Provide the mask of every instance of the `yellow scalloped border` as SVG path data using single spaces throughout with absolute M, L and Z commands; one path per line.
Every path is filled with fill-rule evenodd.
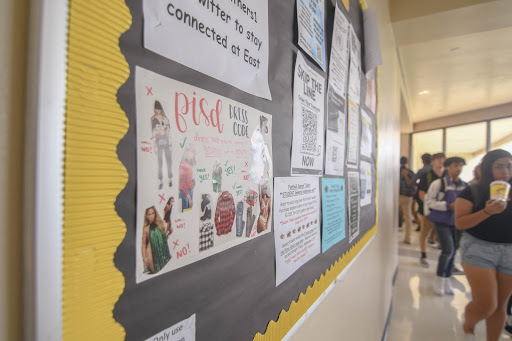
M 114 201 L 127 182 L 128 174 L 116 155 L 117 143 L 128 131 L 128 120 L 118 104 L 116 94 L 118 89 L 129 77 L 129 68 L 119 48 L 119 37 L 131 26 L 131 16 L 124 0 L 69 0 L 68 63 L 67 68 L 64 185 L 62 334 L 63 340 L 120 340 L 125 338 L 124 328 L 113 319 L 113 307 L 124 289 L 124 278 L 114 265 L 113 255 L 126 234 L 126 226 L 115 210 Z
M 259 333 L 252 339 L 256 341 L 281 340 L 299 320 L 339 275 L 361 251 L 364 247 L 376 233 L 378 227 L 374 226 L 342 256 L 323 274 L 321 275 L 319 280 L 315 280 L 313 286 L 308 286 L 305 293 L 301 293 L 296 301 L 292 302 L 288 311 L 282 310 L 278 318 L 277 323 L 271 320 L 264 335 Z

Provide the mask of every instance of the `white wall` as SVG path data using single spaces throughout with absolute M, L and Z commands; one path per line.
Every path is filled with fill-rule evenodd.
M 409 158 L 410 146 L 411 143 L 410 142 L 411 134 L 401 134 L 400 137 L 400 156 L 405 156 Z M 410 167 L 412 167 L 412 163 L 410 159 L 409 162 Z
M 28 5 L 26 0 L 1 0 L 0 6 L 0 147 L 0 278 L 0 340 L 7 340 L 12 341 L 21 340 L 22 334 L 22 283 L 21 279 L 22 271 L 22 194 L 23 164 L 24 118 L 26 45 Z
M 394 40 L 390 21 L 387 1 L 370 0 L 366 3 L 377 10 L 383 57 L 383 65 L 380 69 L 379 88 L 378 139 L 379 148 L 378 155 L 378 174 L 379 178 L 378 191 L 378 231 L 374 240 L 345 274 L 341 281 L 337 283 L 332 291 L 291 339 L 295 341 L 318 340 L 381 340 L 392 298 L 392 278 L 397 265 L 397 241 L 396 230 L 397 222 L 398 180 L 396 170 L 399 164 L 400 142 L 400 119 L 398 65 Z

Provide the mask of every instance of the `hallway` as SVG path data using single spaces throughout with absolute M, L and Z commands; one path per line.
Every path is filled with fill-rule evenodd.
M 447 295 L 442 297 L 436 295 L 432 289 L 432 283 L 434 279 L 437 260 L 440 250 L 428 246 L 427 253 L 430 265 L 428 269 L 419 264 L 419 248 L 418 244 L 419 232 L 414 232 L 416 225 L 413 225 L 412 244 L 408 245 L 402 243 L 403 237 L 403 232 L 398 232 L 399 254 L 398 272 L 395 284 L 392 315 L 389 327 L 388 341 L 422 341 L 439 340 L 443 341 L 460 340 L 485 340 L 485 324 L 482 320 L 475 328 L 476 338 L 466 338 L 462 330 L 462 324 L 464 309 L 470 298 L 470 288 L 465 276 L 461 274 L 455 274 L 451 278 L 455 292 L 454 296 Z M 456 267 L 461 268 L 460 264 L 459 253 L 457 253 Z M 504 333 L 500 340 L 512 340 Z

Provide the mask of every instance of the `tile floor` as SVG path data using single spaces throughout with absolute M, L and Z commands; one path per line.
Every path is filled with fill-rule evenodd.
M 438 341 L 465 340 L 485 340 L 485 322 L 480 322 L 475 329 L 475 338 L 466 338 L 461 327 L 465 305 L 469 302 L 471 295 L 469 284 L 463 274 L 453 275 L 451 279 L 456 295 L 438 296 L 432 291 L 432 283 L 434 279 L 437 262 L 440 250 L 428 246 L 427 255 L 430 267 L 426 268 L 419 264 L 419 248 L 418 244 L 419 232 L 415 232 L 415 224 L 412 234 L 412 245 L 402 244 L 403 232 L 398 232 L 399 254 L 399 262 L 393 301 L 393 310 L 387 340 L 392 341 L 427 341 L 434 340 Z M 503 334 L 500 340 L 512 340 L 508 335 Z M 461 268 L 459 254 L 457 253 L 456 265 Z

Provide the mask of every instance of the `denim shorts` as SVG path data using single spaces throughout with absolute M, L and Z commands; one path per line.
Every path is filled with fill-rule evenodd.
M 477 238 L 465 232 L 462 237 L 460 244 L 460 247 L 462 262 L 475 267 L 490 269 L 495 269 L 499 272 L 512 275 L 512 243 L 497 243 L 485 241 Z

